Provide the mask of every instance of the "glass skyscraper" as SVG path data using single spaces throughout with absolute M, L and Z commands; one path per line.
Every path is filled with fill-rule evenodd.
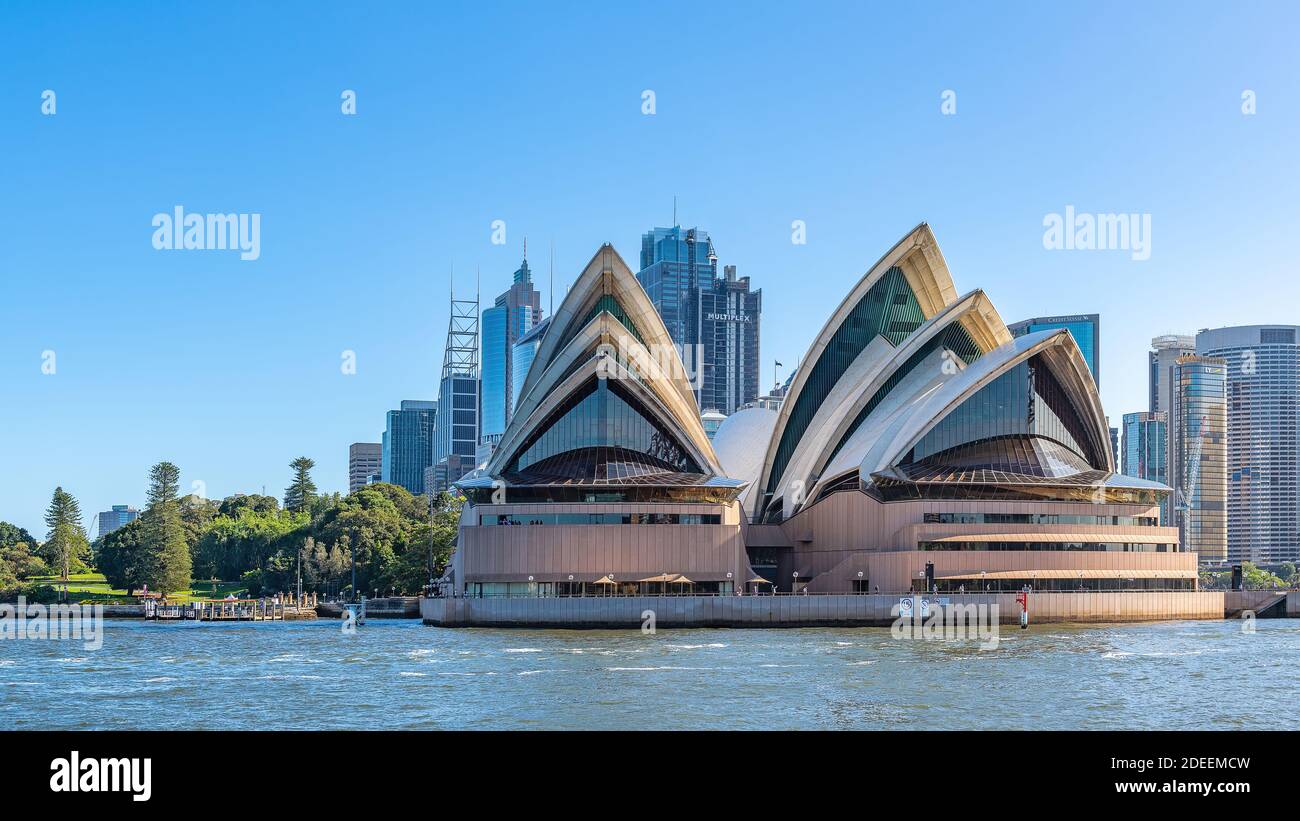
M 1159 480 L 1172 487 L 1176 486 L 1174 463 L 1175 441 L 1174 407 L 1175 391 L 1175 366 L 1179 357 L 1196 353 L 1194 338 L 1186 335 L 1166 334 L 1152 339 L 1148 354 L 1149 376 L 1149 414 L 1162 414 L 1165 420 L 1166 432 L 1165 463 L 1161 471 L 1164 478 Z M 1172 506 L 1177 498 L 1176 494 L 1161 504 L 1162 521 L 1172 525 L 1176 523 Z
M 441 411 L 434 441 L 434 465 L 438 471 L 434 491 L 446 490 L 449 485 L 474 468 L 478 439 L 477 427 L 479 380 L 471 375 L 446 376 L 440 382 L 439 407 Z
M 511 366 L 512 372 L 510 405 L 512 415 L 514 409 L 518 404 L 520 393 L 543 337 L 551 321 L 549 317 L 542 321 L 522 336 L 513 347 L 511 357 Z
M 700 405 L 703 410 L 714 409 L 729 415 L 756 398 L 759 392 L 759 349 L 762 291 L 751 291 L 749 277 L 737 277 L 736 266 L 726 265 L 723 276 L 712 281 L 699 291 L 700 342 L 703 346 L 704 362 L 704 381 L 698 393 Z
M 400 404 L 400 409 L 388 411 L 386 429 L 382 437 L 380 465 L 382 481 L 402 486 L 415 495 L 425 493 L 424 470 L 432 464 L 432 446 L 437 414 L 438 403 L 433 401 L 413 400 L 403 400 Z
M 717 258 L 709 234 L 696 228 L 686 229 L 676 226 L 670 228 L 655 228 L 643 235 L 638 280 L 655 306 L 671 337 L 678 345 L 694 344 L 697 336 L 695 308 L 696 294 L 703 284 L 711 282 L 717 275 Z
M 102 537 L 124 526 L 137 518 L 139 514 L 138 510 L 128 505 L 113 505 L 110 510 L 98 513 L 98 536 Z
M 1095 383 L 1099 386 L 1100 319 L 1098 314 L 1078 315 L 1032 318 L 1011 324 L 1007 326 L 1013 337 L 1019 337 L 1038 331 L 1065 328 L 1071 332 L 1093 375 Z
M 643 235 L 638 279 L 659 314 L 681 354 L 701 409 L 716 409 L 729 416 L 759 394 L 759 354 L 761 291 L 751 291 L 749 277 L 737 277 L 735 266 L 726 266 L 721 277 L 718 272 L 717 255 L 707 232 L 676 226 L 669 228 L 655 228 Z
M 1177 360 L 1174 370 L 1173 456 L 1171 473 L 1175 490 L 1175 506 L 1184 550 L 1197 553 L 1201 563 L 1218 564 L 1227 561 L 1226 470 L 1227 442 L 1227 366 L 1222 358 L 1185 355 Z
M 481 329 L 482 348 L 481 353 L 482 381 L 482 436 L 491 437 L 504 431 L 509 412 L 506 392 L 510 381 L 507 372 L 510 359 L 507 337 L 508 318 L 504 306 L 494 306 L 483 311 Z
M 526 256 L 519 269 L 515 271 L 510 289 L 498 296 L 493 307 L 483 310 L 480 337 L 481 343 L 482 413 L 480 435 L 484 441 L 495 441 L 504 431 L 513 410 L 513 397 L 517 390 L 514 386 L 513 350 L 516 342 L 541 322 L 541 295 L 533 286 Z
M 1169 485 L 1168 466 L 1168 414 L 1161 412 L 1138 412 L 1123 415 L 1123 441 L 1121 457 L 1121 472 L 1125 475 Z M 1166 496 L 1161 503 L 1161 523 L 1167 525 L 1172 522 L 1172 504 Z
M 1195 340 L 1198 353 L 1223 359 L 1227 370 L 1227 540 L 1228 560 L 1270 564 L 1300 560 L 1300 489 L 1296 478 L 1300 470 L 1300 455 L 1297 451 L 1297 426 L 1300 422 L 1300 348 L 1297 344 L 1297 326 L 1242 326 L 1200 331 Z

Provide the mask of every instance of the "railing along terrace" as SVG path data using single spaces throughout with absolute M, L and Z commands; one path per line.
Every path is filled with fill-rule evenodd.
M 848 591 L 780 591 L 755 593 L 725 592 L 667 593 L 660 592 L 628 593 L 523 593 L 494 592 L 477 594 L 462 593 L 438 597 L 443 598 L 486 599 L 551 599 L 566 598 L 589 599 L 616 598 L 706 598 L 757 597 L 864 596 L 914 596 L 937 597 L 964 596 L 998 596 L 1015 595 L 1026 591 L 1008 588 L 1004 590 L 928 591 L 900 590 Z M 1194 592 L 1225 592 L 1201 589 L 1158 587 L 1141 588 L 1098 588 L 1047 590 L 1041 589 L 1029 589 L 1030 594 L 1130 593 L 1169 592 L 1187 593 Z

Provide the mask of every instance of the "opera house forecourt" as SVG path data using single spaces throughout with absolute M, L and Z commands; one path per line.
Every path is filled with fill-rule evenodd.
M 466 498 L 453 561 L 437 595 L 422 602 L 426 623 L 635 626 L 652 609 L 661 625 L 887 623 L 901 596 L 918 591 L 950 601 L 994 601 L 1016 619 L 1015 595 L 1028 587 L 1036 620 L 1114 621 L 1165 618 L 1223 618 L 1223 594 L 1197 591 L 1197 556 L 1180 550 L 1177 529 L 1159 521 L 1159 506 L 1169 487 L 1118 474 L 1096 385 L 1074 338 L 1063 328 L 1013 338 L 988 297 L 980 290 L 959 294 L 929 226 L 922 223 L 871 267 L 829 316 L 791 380 L 781 409 L 747 408 L 728 417 L 711 441 L 704 432 L 688 373 L 652 303 L 613 247 L 601 246 L 556 311 L 523 384 L 515 412 L 489 462 L 457 483 Z

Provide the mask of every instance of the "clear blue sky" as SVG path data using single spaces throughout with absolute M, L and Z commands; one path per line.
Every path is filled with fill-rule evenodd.
M 56 484 L 77 495 L 88 517 L 114 503 L 143 504 L 148 466 L 168 458 L 216 499 L 238 491 L 282 494 L 295 455 L 314 457 L 322 490 L 345 490 L 348 443 L 379 440 L 385 412 L 404 398 L 434 398 L 447 325 L 449 270 L 467 295 L 479 266 L 486 299 L 507 286 L 525 236 L 544 289 L 547 245 L 554 240 L 558 294 L 602 242 L 611 241 L 635 267 L 641 231 L 670 222 L 674 194 L 682 223 L 708 229 L 724 262 L 764 289 L 763 384 L 770 383 L 773 358 L 792 366 L 847 290 L 894 240 L 922 219 L 932 223 L 961 292 L 984 287 L 1008 322 L 1033 315 L 1098 311 L 1102 316 L 1102 394 L 1109 416 L 1146 408 L 1145 354 L 1150 336 L 1230 324 L 1300 321 L 1296 264 L 1300 75 L 1295 4 L 842 4 L 630 4 L 128 4 L 9 3 L 0 12 L 0 185 L 0 516 L 44 536 L 41 514 Z M 236 253 L 153 250 L 151 216 L 180 204 L 193 211 L 261 213 L 261 259 L 242 262 Z M 1150 213 L 1152 258 L 1138 263 L 1122 252 L 1045 251 L 1042 219 L 1072 204 L 1080 211 Z M 342 90 L 357 91 L 357 116 L 340 114 Z M 808 245 L 790 244 L 793 219 L 807 221 Z M 508 245 L 490 244 L 492 220 L 506 220 Z M 341 351 L 356 350 L 358 374 L 340 374 Z M 939 113 L 943 90 L 957 92 L 957 115 Z M 641 115 L 642 90 L 657 92 L 657 114 Z M 57 92 L 57 114 L 40 114 L 43 90 Z M 1258 114 L 1241 114 L 1242 90 L 1256 92 Z M 42 351 L 56 352 L 57 373 L 42 374 Z

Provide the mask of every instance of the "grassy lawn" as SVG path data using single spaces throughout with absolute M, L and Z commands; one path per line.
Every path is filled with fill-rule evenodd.
M 124 603 L 134 603 L 136 599 L 132 596 L 128 596 L 125 590 L 118 588 L 111 588 L 104 576 L 96 573 L 85 573 L 70 575 L 68 589 L 70 598 L 78 598 L 90 602 L 104 602 L 118 600 Z M 239 596 L 247 591 L 239 582 L 215 582 L 195 581 L 189 590 L 173 592 L 167 597 L 172 600 L 183 601 L 195 599 L 222 598 L 231 593 Z M 45 584 L 57 587 L 61 582 L 58 576 L 37 576 L 25 580 L 32 583 Z

